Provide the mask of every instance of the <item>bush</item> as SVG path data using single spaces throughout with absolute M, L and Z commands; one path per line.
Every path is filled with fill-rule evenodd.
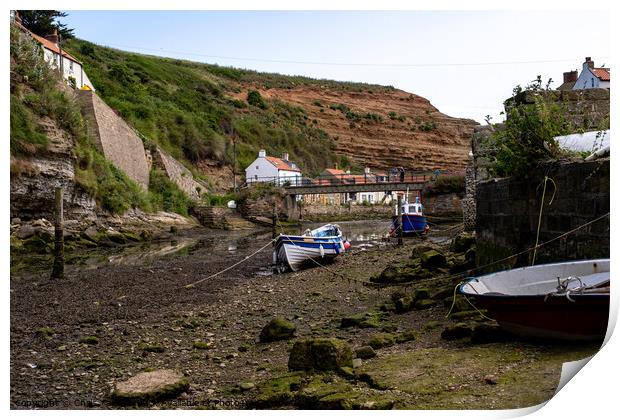
M 540 162 L 549 159 L 558 158 L 562 153 L 554 137 L 570 133 L 572 127 L 565 117 L 566 113 L 563 104 L 554 98 L 554 93 L 549 88 L 551 79 L 545 88 L 542 88 L 542 81 L 540 76 L 523 89 L 518 85 L 513 91 L 513 96 L 505 102 L 505 106 L 507 110 L 506 120 L 502 129 L 495 130 L 491 138 L 496 144 L 498 149 L 492 169 L 496 176 L 525 175 Z
M 259 108 L 264 109 L 267 107 L 261 95 L 258 91 L 254 90 L 250 90 L 247 96 L 247 100 L 248 104 L 259 107 Z
M 158 169 L 153 169 L 150 174 L 149 189 L 149 200 L 154 209 L 177 213 L 182 215 L 187 216 L 192 202 L 185 192 L 179 189 L 177 185 L 168 178 L 164 172 Z

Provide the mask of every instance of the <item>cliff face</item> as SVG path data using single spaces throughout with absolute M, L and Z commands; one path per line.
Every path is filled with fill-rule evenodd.
M 360 166 L 382 169 L 397 167 L 422 170 L 438 169 L 456 171 L 463 171 L 467 163 L 472 133 L 477 122 L 467 119 L 454 118 L 441 113 L 426 98 L 397 89 L 351 91 L 309 86 L 302 86 L 295 88 L 275 88 L 259 90 L 262 96 L 269 99 L 277 99 L 302 108 L 307 112 L 309 122 L 328 133 L 334 140 L 337 153 L 348 157 Z M 255 87 L 246 86 L 235 97 L 245 98 L 248 90 Z

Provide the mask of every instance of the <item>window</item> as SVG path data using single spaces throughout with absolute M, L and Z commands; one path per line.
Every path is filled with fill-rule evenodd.
M 70 70 L 73 70 L 73 61 L 69 61 L 69 66 Z
M 257 171 L 259 168 L 258 164 L 256 167 Z
M 594 87 L 594 78 L 591 78 L 591 86 Z

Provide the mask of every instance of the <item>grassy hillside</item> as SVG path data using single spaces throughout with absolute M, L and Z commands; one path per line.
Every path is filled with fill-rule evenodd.
M 155 173 L 151 174 L 151 184 L 148 192 L 143 191 L 123 173 L 108 161 L 104 157 L 93 144 L 89 138 L 80 109 L 72 92 L 60 78 L 59 74 L 51 69 L 43 60 L 42 52 L 39 45 L 16 28 L 11 26 L 10 42 L 11 79 L 10 84 L 10 137 L 11 177 L 36 176 L 28 173 L 29 162 L 34 158 L 67 159 L 65 155 L 56 156 L 49 146 L 51 142 L 42 123 L 43 119 L 47 119 L 70 138 L 73 145 L 73 161 L 75 172 L 75 182 L 79 187 L 92 195 L 102 209 L 115 213 L 122 213 L 132 207 L 137 207 L 148 211 L 159 210 L 175 211 L 182 214 L 187 213 L 188 199 L 176 186 Z M 41 197 L 32 197 L 34 201 Z
M 233 97 L 240 92 L 239 83 L 254 83 L 262 87 L 283 87 L 311 83 L 332 84 L 334 89 L 370 89 L 368 85 L 318 81 L 301 77 L 289 77 L 171 59 L 128 53 L 95 45 L 86 41 L 74 39 L 67 42 L 65 48 L 84 63 L 84 67 L 100 96 L 148 139 L 158 144 L 178 159 L 193 165 L 205 159 L 215 161 L 221 165 L 231 165 L 233 158 L 233 138 L 236 142 L 238 170 L 242 170 L 252 162 L 260 148 L 266 148 L 269 154 L 278 155 L 285 151 L 308 174 L 317 173 L 337 161 L 333 141 L 323 130 L 312 126 L 305 110 L 282 101 L 263 98 L 258 92 L 252 92 L 241 99 Z M 374 85 L 373 89 L 391 89 Z

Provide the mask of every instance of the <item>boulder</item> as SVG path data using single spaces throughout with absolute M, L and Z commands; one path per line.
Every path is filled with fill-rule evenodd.
M 284 319 L 280 318 L 274 318 L 263 328 L 260 334 L 260 342 L 271 342 L 275 341 L 284 340 L 293 337 L 296 330 L 296 326 L 292 323 Z
M 506 341 L 510 339 L 510 334 L 505 331 L 498 325 L 486 323 L 475 325 L 472 331 L 471 337 L 472 343 L 479 344 L 487 343 L 500 342 Z
M 390 333 L 379 333 L 372 336 L 368 343 L 369 346 L 376 350 L 382 348 L 391 346 L 395 344 L 395 336 Z
M 289 356 L 288 367 L 290 371 L 310 371 L 314 370 L 321 371 L 332 371 L 342 367 L 352 367 L 352 352 L 350 346 L 344 341 L 334 338 L 320 338 L 316 339 L 299 340 L 295 342 Z
M 352 315 L 341 319 L 340 327 L 343 328 L 353 327 L 364 328 L 379 328 L 382 320 L 385 315 L 382 313 L 371 312 L 367 313 L 364 313 Z
M 428 289 L 422 288 L 423 289 L 418 289 L 414 291 L 414 299 L 417 300 L 428 299 L 431 297 Z
M 447 263 L 446 257 L 438 251 L 434 250 L 429 251 L 425 252 L 421 255 L 421 265 L 422 267 L 430 270 L 434 270 L 439 268 L 446 267 Z
M 434 300 L 430 299 L 423 299 L 419 300 L 416 300 L 414 304 L 414 308 L 421 310 L 429 308 L 436 305 L 438 303 Z
M 368 346 L 363 346 L 355 350 L 355 354 L 357 358 L 362 359 L 369 359 L 373 358 L 377 355 L 375 351 L 372 347 L 367 345 Z
M 113 402 L 122 405 L 129 405 L 142 404 L 159 401 L 174 397 L 185 391 L 190 387 L 187 379 L 183 374 L 173 370 L 166 369 L 140 373 L 125 381 L 116 384 L 111 396 Z
M 14 235 L 15 236 L 20 239 L 25 239 L 30 237 L 34 235 L 35 234 L 35 230 L 33 226 L 25 224 L 25 225 L 20 226 L 16 231 Z
M 476 240 L 475 233 L 471 232 L 462 232 L 456 236 L 453 240 L 450 247 L 451 251 L 458 253 L 464 253 L 474 245 Z
M 467 324 L 463 323 L 459 323 L 454 325 L 446 327 L 441 333 L 441 337 L 446 340 L 453 340 L 468 337 L 472 334 L 472 328 Z
M 413 307 L 413 299 L 409 297 L 403 297 L 396 299 L 394 302 L 395 308 L 395 312 L 398 313 L 404 313 L 411 310 Z
M 83 232 L 83 236 L 87 239 L 93 242 L 97 242 L 99 238 L 99 233 L 97 229 L 93 226 L 90 226 Z
M 422 254 L 432 250 L 437 251 L 439 251 L 439 249 L 436 245 L 428 243 L 429 244 L 418 244 L 416 245 L 412 248 L 411 259 L 417 259 L 422 257 Z

